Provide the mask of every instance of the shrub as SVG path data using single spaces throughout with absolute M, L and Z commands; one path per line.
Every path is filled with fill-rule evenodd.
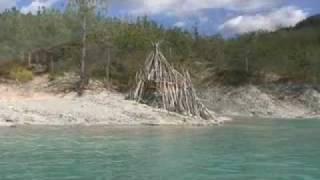
M 212 79 L 211 76 L 209 81 L 212 83 L 220 83 L 226 85 L 236 86 L 240 86 L 246 84 L 247 84 L 252 81 L 252 82 L 256 82 L 258 80 L 254 78 L 260 78 L 255 75 L 248 72 L 240 70 L 235 70 L 229 69 L 231 70 L 221 70 L 217 72 L 215 72 L 215 74 Z
M 17 67 L 13 67 L 10 71 L 10 78 L 16 80 L 18 82 L 25 83 L 29 81 L 33 80 L 33 75 L 32 71 L 29 70 L 25 68 L 20 66 L 15 66 Z

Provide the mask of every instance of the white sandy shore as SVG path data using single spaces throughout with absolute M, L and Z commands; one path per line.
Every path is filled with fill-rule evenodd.
M 87 91 L 83 97 L 78 97 L 75 93 L 59 94 L 48 93 L 40 90 L 40 86 L 44 86 L 45 82 L 41 79 L 37 79 L 31 83 L 21 86 L 16 85 L 0 84 L 0 126 L 33 125 L 120 125 L 211 125 L 215 124 L 219 121 L 226 120 L 226 118 L 219 118 L 209 121 L 183 116 L 154 108 L 131 101 L 126 100 L 124 95 L 118 93 L 103 91 L 99 92 Z

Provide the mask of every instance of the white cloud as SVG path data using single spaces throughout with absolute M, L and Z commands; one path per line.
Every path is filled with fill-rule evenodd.
M 189 15 L 187 14 L 207 9 L 224 9 L 236 11 L 255 11 L 260 9 L 273 7 L 273 6 L 282 1 L 283 0 L 129 0 L 129 1 L 133 7 L 132 13 L 137 14 L 158 14 L 166 12 L 170 12 L 179 15 Z
M 200 23 L 205 23 L 209 22 L 209 17 L 205 16 L 200 16 L 199 19 Z
M 8 8 L 12 8 L 12 7 L 16 6 L 16 1 L 14 0 L 0 0 L 0 12 L 1 12 Z
M 284 7 L 277 9 L 265 14 L 261 14 L 241 16 L 236 17 L 231 19 L 227 21 L 219 27 L 220 31 L 224 33 L 229 35 L 236 34 L 240 34 L 258 31 L 262 30 L 265 31 L 274 31 L 280 28 L 285 27 L 291 27 L 295 25 L 299 22 L 303 20 L 307 17 L 308 13 L 302 10 L 292 6 L 287 6 L 289 7 Z
M 176 27 L 177 27 L 181 28 L 186 26 L 186 23 L 182 21 L 178 21 L 180 22 L 177 22 L 173 25 Z
M 46 7 L 44 8 L 48 8 L 52 6 L 57 2 L 60 0 L 35 0 L 33 1 L 28 5 L 21 8 L 21 12 L 24 13 L 28 13 L 30 12 L 34 14 L 35 13 L 40 9 L 38 8 Z

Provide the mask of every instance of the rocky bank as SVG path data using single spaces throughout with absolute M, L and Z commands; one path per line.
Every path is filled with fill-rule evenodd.
M 230 116 L 257 117 L 268 118 L 283 118 L 288 119 L 297 118 L 301 119 L 308 118 L 320 118 L 320 88 L 316 86 L 296 84 L 270 84 L 268 85 L 249 85 L 237 87 L 227 86 L 217 86 L 209 88 L 201 93 L 205 103 L 209 108 L 219 114 L 226 114 Z

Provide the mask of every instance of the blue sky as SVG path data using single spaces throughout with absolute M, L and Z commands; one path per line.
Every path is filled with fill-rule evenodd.
M 142 15 L 147 15 L 158 22 L 168 27 L 177 26 L 183 28 L 190 29 L 197 24 L 202 34 L 214 34 L 218 33 L 227 34 L 240 34 L 260 30 L 273 31 L 281 27 L 288 27 L 293 26 L 300 21 L 311 15 L 320 13 L 320 0 L 108 0 L 112 2 L 109 8 L 109 15 L 116 16 L 127 19 Z M 67 0 L 0 0 L 0 11 L 15 5 L 23 12 L 35 12 L 39 6 L 52 7 L 59 8 L 63 7 Z

